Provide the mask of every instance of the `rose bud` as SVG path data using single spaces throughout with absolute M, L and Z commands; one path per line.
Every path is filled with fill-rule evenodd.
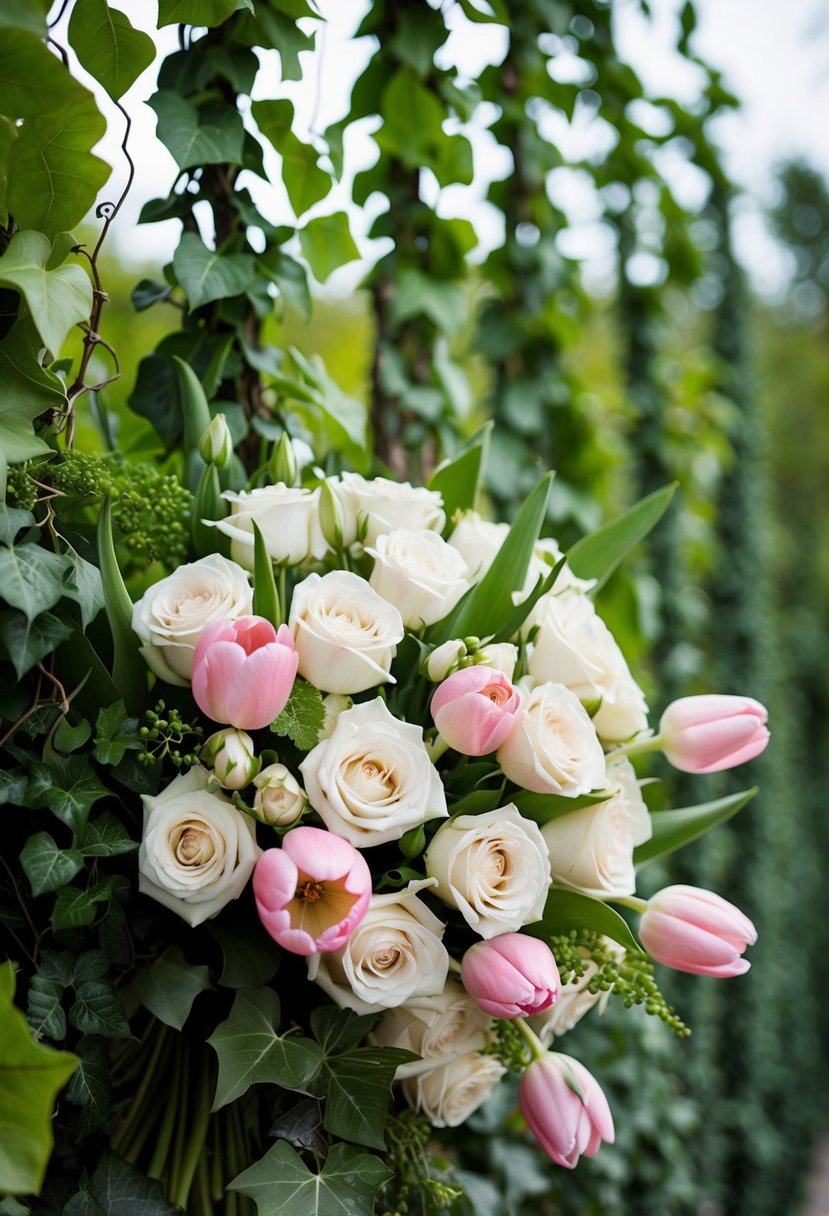
M 482 666 L 474 666 L 457 671 L 442 682 L 436 690 L 431 703 L 431 714 L 441 736 L 450 747 L 465 755 L 485 755 L 497 749 L 511 734 L 517 723 L 517 715 L 521 704 L 519 694 L 501 673 Z
M 575 1059 L 563 1054 L 550 1052 L 542 1057 L 534 1059 L 522 1075 L 519 1085 L 519 1104 L 524 1118 L 543 1151 L 557 1164 L 573 1170 L 581 1156 L 594 1156 L 603 1141 L 613 1143 L 614 1127 L 611 1113 L 604 1093 L 589 1071 Z
M 245 616 L 233 621 L 220 621 L 207 628 L 198 640 L 193 661 L 192 691 L 199 708 L 214 720 L 246 730 L 260 729 L 270 724 L 286 704 L 296 676 L 298 660 L 290 630 L 284 625 L 277 630 L 263 617 Z
M 757 934 L 754 925 L 738 908 L 715 893 L 685 885 L 675 885 L 663 889 L 651 898 L 640 922 L 640 940 L 653 959 L 679 971 L 725 978 L 745 973 L 751 964 L 741 956 L 746 947 L 756 942 Z
M 297 827 L 286 834 L 281 848 L 265 850 L 254 870 L 253 885 L 258 913 L 265 929 L 285 950 L 305 956 L 340 949 L 365 916 L 372 892 L 370 871 L 361 854 L 346 840 L 327 831 L 310 827 Z
M 475 944 L 467 950 L 462 960 L 461 979 L 465 989 L 483 1011 L 497 1018 L 507 1019 L 539 1013 L 555 1003 L 560 991 L 560 979 L 555 959 L 549 947 L 542 940 L 519 933 L 506 933 Z
M 255 755 L 253 740 L 247 733 L 234 729 L 225 729 L 210 736 L 202 745 L 200 752 L 200 760 L 204 765 L 212 768 L 214 779 L 225 788 L 239 790 L 247 786 L 259 771 L 260 762 Z
M 729 769 L 750 761 L 764 750 L 770 737 L 767 727 L 767 709 L 760 703 L 748 697 L 711 694 L 682 698 L 669 705 L 662 716 L 659 727 L 659 735 L 664 753 L 671 764 L 679 770 L 692 773 L 706 773 Z
M 253 780 L 257 790 L 254 801 L 254 811 L 264 823 L 272 826 L 287 827 L 296 822 L 301 816 L 307 805 L 307 795 L 286 766 L 275 762 L 262 770 Z
M 420 671 L 430 682 L 438 684 L 444 680 L 457 669 L 459 663 L 467 654 L 467 648 L 463 640 L 455 639 L 443 643 L 430 652 L 428 656 L 421 665 Z

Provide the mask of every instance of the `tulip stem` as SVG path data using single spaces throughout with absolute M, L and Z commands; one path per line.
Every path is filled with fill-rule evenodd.
M 657 733 L 641 738 L 636 738 L 629 743 L 616 748 L 606 755 L 606 762 L 621 758 L 644 754 L 649 752 L 661 750 L 664 743 L 663 737 Z
M 430 759 L 433 764 L 448 750 L 449 745 L 438 733 L 432 741 L 424 743 Z
M 524 1018 L 518 1017 L 512 1020 L 525 1039 L 530 1049 L 533 1059 L 541 1059 L 547 1056 L 548 1052 L 538 1037 L 532 1030 Z
M 635 896 L 613 896 L 607 898 L 608 902 L 618 903 L 632 909 L 641 914 L 642 914 L 648 909 L 648 901 Z

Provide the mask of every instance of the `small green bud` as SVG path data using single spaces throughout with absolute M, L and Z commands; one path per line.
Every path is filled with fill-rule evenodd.
M 230 460 L 233 450 L 233 443 L 230 431 L 223 413 L 217 413 L 202 434 L 199 446 L 199 452 L 205 463 L 214 465 L 219 469 L 224 468 Z
M 321 484 L 320 493 L 319 515 L 321 530 L 326 541 L 333 550 L 340 551 L 343 547 L 343 509 L 339 498 L 330 481 L 326 480 Z
M 292 443 L 286 431 L 283 433 L 279 440 L 274 446 L 268 464 L 268 470 L 273 483 L 282 483 L 292 488 L 296 483 L 298 472 L 298 464 Z

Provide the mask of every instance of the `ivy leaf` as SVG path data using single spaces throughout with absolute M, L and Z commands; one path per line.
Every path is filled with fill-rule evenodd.
M 27 316 L 18 319 L 0 345 L 0 447 L 10 463 L 16 463 L 51 451 L 47 443 L 34 432 L 32 421 L 47 410 L 60 409 L 66 404 L 65 387 L 56 375 L 42 367 L 38 359 L 41 341 L 31 318 Z
M 318 282 L 324 283 L 335 269 L 360 257 L 360 252 L 351 235 L 347 215 L 343 210 L 329 215 L 317 217 L 307 222 L 299 233 L 301 251 Z
M 273 246 L 257 258 L 257 269 L 276 285 L 284 302 L 301 313 L 307 321 L 311 314 L 311 299 L 306 270 L 303 265 L 283 252 L 278 246 Z
M 26 797 L 27 805 L 34 807 L 46 806 L 64 823 L 78 833 L 82 832 L 92 806 L 109 792 L 98 779 L 84 755 L 62 758 L 57 756 L 49 765 L 39 761 L 32 765 L 29 784 Z
M 72 626 L 51 613 L 44 613 L 31 620 L 22 612 L 8 610 L 0 613 L 0 641 L 20 680 L 38 662 L 57 648 L 60 643 L 72 635 Z
M 170 90 L 160 90 L 147 102 L 157 113 L 157 135 L 171 153 L 179 168 L 183 169 L 210 164 L 227 163 L 241 166 L 244 137 L 244 130 L 240 114 L 232 108 L 211 103 L 198 109 L 191 101 Z
M 251 109 L 252 114 L 264 136 L 282 158 L 282 176 L 291 205 L 296 215 L 300 216 L 327 195 L 332 185 L 332 178 L 318 166 L 316 152 L 312 146 L 301 141 L 292 131 L 293 107 L 289 99 L 253 101 Z
M 74 1003 L 69 1013 L 69 1022 L 85 1034 L 101 1035 L 107 1038 L 130 1038 L 129 1026 L 122 1006 L 111 982 L 99 980 L 85 980 L 76 984 L 76 994 Z
M 77 602 L 80 608 L 82 626 L 84 631 L 104 606 L 104 601 L 101 574 L 97 567 L 80 556 L 70 547 L 64 555 L 66 566 L 63 578 L 64 584 L 64 595 Z
M 147 34 L 134 28 L 124 13 L 108 4 L 106 0 L 76 0 L 68 25 L 68 39 L 82 67 L 99 81 L 111 98 L 117 100 L 128 90 L 138 77 L 155 59 L 155 44 Z
M 10 507 L 3 502 L 0 506 L 0 544 L 12 546 L 19 532 L 35 525 L 35 519 L 31 511 Z
M 66 1018 L 62 1003 L 64 984 L 54 979 L 48 979 L 39 973 L 32 977 L 27 999 L 27 1020 L 34 1035 L 38 1038 L 44 1036 L 57 1041 L 64 1039 L 66 1034 Z
M 385 1147 L 384 1128 L 391 1095 L 391 1087 L 397 1067 L 419 1058 L 416 1053 L 394 1048 L 369 1048 L 354 1049 L 325 1059 L 317 1084 L 322 1083 L 325 1092 L 324 1127 L 333 1135 L 370 1147 L 381 1149 Z
M 207 925 L 207 929 L 222 949 L 223 967 L 218 983 L 226 988 L 258 988 L 268 983 L 277 972 L 282 957 L 281 950 L 271 938 L 265 934 L 252 935 L 247 927 L 237 929 L 223 925 Z
M 78 849 L 61 850 L 49 833 L 41 832 L 29 837 L 20 855 L 21 863 L 35 897 L 63 886 L 70 882 L 83 867 L 83 858 Z
M 101 764 L 116 765 L 122 760 L 126 750 L 138 750 L 142 745 L 137 736 L 138 720 L 128 716 L 123 701 L 118 701 L 112 705 L 100 709 L 96 719 L 94 756 Z
M 184 233 L 174 255 L 173 266 L 177 280 L 186 294 L 190 308 L 195 309 L 209 302 L 242 294 L 251 285 L 256 273 L 256 261 L 252 256 L 245 254 L 233 254 L 223 255 L 210 250 L 196 233 Z
M 71 1198 L 63 1209 L 63 1216 L 153 1216 L 181 1216 L 181 1209 L 166 1200 L 159 1182 L 142 1174 L 139 1169 L 112 1152 L 108 1152 L 99 1161 L 91 1178 L 80 1192 Z
M 23 801 L 28 781 L 28 777 L 24 770 L 17 769 L 15 770 L 0 770 L 0 806 L 8 803 L 19 804 Z
M 91 924 L 94 920 L 96 907 L 99 903 L 108 902 L 112 897 L 113 885 L 111 879 L 87 890 L 70 886 L 59 889 L 51 919 L 54 931 L 76 928 Z
M 317 1006 L 311 1013 L 311 1029 L 327 1057 L 339 1051 L 345 1051 L 358 1045 L 377 1024 L 380 1014 L 357 1015 L 353 1010 L 337 1008 L 330 1006 Z
M 380 1187 L 392 1177 L 392 1171 L 377 1157 L 341 1143 L 335 1144 L 328 1154 L 319 1175 L 311 1173 L 297 1152 L 281 1139 L 257 1162 L 228 1184 L 229 1189 L 238 1191 L 255 1201 L 259 1216 L 372 1216 L 375 1197 Z
M 64 577 L 66 572 L 66 558 L 36 544 L 24 544 L 9 548 L 3 547 L 0 551 L 0 582 L 3 598 L 13 608 L 20 609 L 30 621 L 52 608 L 65 593 Z
M 245 9 L 252 13 L 254 10 L 252 0 L 159 0 L 158 9 L 158 22 L 159 28 L 172 24 L 180 24 L 211 27 L 222 24 L 231 14 L 241 9 Z
M 50 6 L 48 0 L 38 0 L 34 3 L 29 0 L 6 0 L 0 11 L 0 28 L 25 29 L 41 37 L 46 37 L 46 14 Z
M 13 964 L 7 963 L 0 967 L 0 1189 L 9 1194 L 39 1193 L 53 1144 L 51 1124 L 56 1094 L 67 1082 L 77 1066 L 77 1056 L 49 1048 L 33 1040 L 23 1015 L 12 1003 L 15 985 Z
M 169 298 L 173 290 L 170 284 L 159 282 L 145 277 L 139 281 L 131 292 L 131 300 L 133 307 L 136 311 L 145 311 L 157 303 Z
M 279 1022 L 279 1001 L 275 992 L 267 988 L 255 990 L 239 990 L 229 1016 L 207 1040 L 218 1056 L 219 1070 L 215 1099 L 212 1109 L 216 1110 L 246 1093 L 252 1084 L 265 1082 L 304 1092 L 306 1086 L 318 1071 L 322 1058 L 322 1051 L 313 1041 L 295 1036 L 280 1036 L 275 1029 Z
M 66 1095 L 68 1101 L 81 1107 L 79 1131 L 82 1136 L 103 1127 L 108 1121 L 111 1113 L 112 1086 L 109 1053 L 105 1039 L 99 1035 L 83 1036 L 77 1047 L 79 1065 L 69 1085 Z
M 325 709 L 322 696 L 318 689 L 299 677 L 294 684 L 288 701 L 270 728 L 276 735 L 288 737 L 301 751 L 308 751 L 315 747 L 325 720 Z
M 108 857 L 125 854 L 138 848 L 138 842 L 132 840 L 123 824 L 108 811 L 96 819 L 87 822 L 80 834 L 80 851 L 83 857 Z
M 302 72 L 298 57 L 300 53 L 314 48 L 314 35 L 306 33 L 289 17 L 263 4 L 258 4 L 255 17 L 244 15 L 235 32 L 235 38 L 247 45 L 277 50 L 280 55 L 283 81 L 302 79 Z
M 140 1002 L 163 1023 L 180 1031 L 186 1022 L 195 999 L 200 993 L 211 988 L 208 967 L 188 964 L 180 947 L 170 947 L 138 974 L 134 982 L 134 990 Z
M 88 318 L 92 307 L 92 286 L 89 277 L 79 265 L 62 265 L 50 270 L 46 268 L 53 248 L 50 241 L 42 232 L 18 231 L 12 238 L 0 264 L 0 284 L 18 291 L 24 298 L 33 322 L 45 345 L 57 357 L 69 332 L 74 325 Z

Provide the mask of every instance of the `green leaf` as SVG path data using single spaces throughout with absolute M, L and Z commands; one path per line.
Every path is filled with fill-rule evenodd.
M 27 805 L 33 807 L 47 806 L 58 818 L 75 832 L 81 832 L 86 822 L 91 806 L 109 792 L 100 782 L 85 756 L 81 755 L 64 758 L 56 755 L 49 764 L 38 762 L 32 765 L 26 796 Z
M 645 497 L 618 519 L 602 527 L 595 532 L 577 542 L 566 555 L 569 567 L 578 578 L 597 580 L 596 591 L 602 586 L 625 557 L 657 524 L 667 509 L 675 492 L 676 485 L 669 485 Z
M 7 803 L 18 804 L 22 803 L 28 782 L 26 772 L 18 768 L 17 770 L 0 770 L 0 806 Z
M 10 464 L 51 452 L 47 443 L 34 432 L 33 421 L 41 414 L 53 409 L 60 412 L 66 404 L 65 388 L 57 376 L 40 365 L 38 355 L 42 343 L 31 318 L 27 316 L 19 318 L 0 345 L 0 447 Z
M 15 539 L 19 532 L 35 525 L 35 518 L 31 511 L 10 507 L 5 503 L 0 503 L 0 543 L 10 546 L 14 544 Z
M 106 812 L 94 820 L 88 821 L 81 833 L 79 843 L 83 857 L 108 857 L 122 855 L 138 848 L 138 842 L 131 840 L 126 828 L 112 813 Z
M 314 47 L 314 35 L 305 33 L 293 20 L 273 8 L 261 3 L 256 6 L 256 18 L 244 14 L 234 33 L 235 38 L 246 45 L 277 50 L 281 59 L 283 81 L 302 79 L 302 71 L 299 61 L 299 54 L 304 51 L 311 51 Z
M 166 1200 L 159 1182 L 144 1175 L 138 1168 L 111 1152 L 106 1152 L 99 1161 L 91 1178 L 83 1183 L 81 1191 L 70 1199 L 63 1209 L 63 1216 L 181 1216 L 181 1209 Z
M 72 626 L 50 613 L 41 614 L 31 622 L 23 611 L 0 612 L 0 642 L 5 649 L 19 679 L 38 662 L 55 650 L 58 645 L 72 635 Z
M 466 594 L 449 616 L 435 626 L 435 633 L 429 640 L 437 644 L 443 641 L 472 634 L 482 637 L 496 634 L 515 611 L 511 593 L 522 588 L 533 552 L 545 518 L 553 474 L 547 474 L 536 486 L 528 496 L 511 527 L 509 534 L 484 578 Z
M 217 1110 L 244 1094 L 254 1083 L 269 1083 L 304 1092 L 309 1082 L 318 1071 L 322 1058 L 322 1050 L 313 1041 L 295 1036 L 280 1036 L 275 1029 L 279 1023 L 279 1001 L 275 992 L 267 988 L 255 990 L 239 990 L 229 1016 L 207 1040 L 218 1056 L 219 1072 L 213 1110 Z
M 0 284 L 18 291 L 24 298 L 33 322 L 44 344 L 55 357 L 59 354 L 69 332 L 75 324 L 88 319 L 92 306 L 92 286 L 89 277 L 79 265 L 62 265 L 50 271 L 46 268 L 52 249 L 51 243 L 42 232 L 18 231 L 12 238 L 7 250 L 0 261 Z
M 112 705 L 100 709 L 96 718 L 94 756 L 101 764 L 116 765 L 122 760 L 126 750 L 139 750 L 143 745 L 137 737 L 138 719 L 128 716 L 123 701 L 117 701 Z
M 54 749 L 66 755 L 78 750 L 87 742 L 91 734 L 91 724 L 84 719 L 72 726 L 69 717 L 63 717 L 58 720 L 52 739 L 52 745 Z
M 113 641 L 113 655 L 112 678 L 128 709 L 142 708 L 147 684 L 145 664 L 141 655 L 137 636 L 132 629 L 132 602 L 123 580 L 115 551 L 112 533 L 110 500 L 106 499 L 101 506 L 97 528 L 97 544 L 106 614 Z
M 0 1192 L 10 1194 L 39 1193 L 53 1144 L 51 1124 L 56 1094 L 69 1080 L 78 1063 L 77 1056 L 48 1048 L 33 1039 L 23 1014 L 12 1003 L 15 985 L 14 968 L 10 962 L 0 966 Z
M 20 29 L 29 31 L 41 38 L 46 36 L 46 15 L 51 5 L 49 0 L 21 0 L 6 0 L 0 9 L 0 29 Z
M 104 1126 L 110 1118 L 112 1092 L 111 1065 L 108 1048 L 105 1039 L 99 1036 L 85 1036 L 80 1041 L 77 1048 L 79 1066 L 70 1083 L 66 1095 L 68 1101 L 82 1108 L 79 1131 L 82 1137 Z
M 148 966 L 142 969 L 135 978 L 134 988 L 139 1001 L 162 1022 L 180 1031 L 186 1022 L 195 999 L 200 993 L 211 988 L 208 967 L 188 964 L 180 947 L 171 946 Z
M 354 1049 L 325 1059 L 317 1084 L 322 1083 L 325 1091 L 324 1126 L 332 1135 L 374 1148 L 383 1149 L 385 1145 L 384 1129 L 391 1093 L 391 1087 L 397 1067 L 419 1058 L 416 1053 L 394 1048 L 369 1048 Z
M 69 883 L 83 867 L 83 858 L 77 849 L 61 850 L 49 834 L 41 832 L 29 838 L 20 854 L 21 863 L 35 897 Z
M 39 973 L 32 977 L 27 1000 L 27 1020 L 34 1035 L 39 1038 L 45 1036 L 54 1040 L 63 1040 L 66 1034 L 66 1017 L 61 1003 L 65 985 L 58 980 L 46 978 Z
M 195 309 L 211 301 L 240 295 L 249 287 L 256 274 L 256 262 L 252 256 L 245 254 L 234 254 L 222 255 L 210 250 L 196 233 L 187 233 L 183 235 L 174 255 L 173 266 L 176 277 L 187 297 L 190 308 Z
M 316 687 L 301 678 L 297 678 L 293 686 L 288 702 L 272 724 L 271 729 L 276 735 L 288 737 L 301 751 L 308 751 L 316 745 L 325 720 L 325 711 L 322 695 Z
M 634 861 L 638 865 L 666 855 L 694 841 L 713 828 L 731 818 L 755 796 L 758 791 L 756 787 L 714 801 L 686 808 L 656 812 L 651 815 L 652 837 L 634 850 Z
M 257 270 L 277 286 L 281 297 L 285 303 L 300 312 L 306 319 L 310 318 L 312 305 L 306 270 L 303 265 L 283 252 L 281 247 L 275 246 L 266 251 L 257 258 Z
M 138 77 L 155 59 L 155 44 L 147 34 L 134 28 L 124 13 L 108 4 L 106 0 L 76 0 L 68 25 L 68 39 L 82 67 L 101 83 L 110 97 L 117 100 L 128 90 Z
M 575 891 L 553 885 L 548 895 L 542 919 L 530 925 L 525 925 L 522 931 L 543 939 L 567 933 L 573 930 L 593 930 L 611 938 L 628 950 L 638 954 L 643 953 L 627 923 L 622 916 L 606 903 Z
M 108 1038 L 130 1038 L 129 1026 L 122 1006 L 111 982 L 100 980 L 86 980 L 76 984 L 76 997 L 69 1014 L 69 1022 L 85 1034 L 98 1034 Z
M 67 569 L 66 558 L 36 544 L 24 544 L 15 547 L 0 549 L 0 585 L 3 597 L 10 606 L 23 612 L 30 621 L 54 606 L 65 593 L 64 577 Z
M 221 986 L 229 988 L 258 988 L 268 983 L 277 973 L 282 955 L 281 950 L 271 938 L 263 934 L 251 934 L 247 927 L 238 929 L 211 924 L 207 928 L 222 950 L 223 968 L 218 981 Z
M 80 605 L 82 626 L 84 631 L 104 606 L 103 590 L 100 571 L 97 567 L 80 556 L 70 547 L 64 555 L 67 566 L 64 576 L 64 594 Z
M 459 0 L 461 8 L 468 19 L 475 23 L 499 23 L 509 27 L 510 23 L 509 13 L 506 7 L 505 0 Z
M 172 24 L 179 24 L 212 27 L 222 24 L 230 15 L 243 8 L 250 12 L 254 11 L 252 0 L 159 0 L 158 11 L 158 22 L 159 28 Z
M 327 1056 L 348 1050 L 358 1045 L 376 1025 L 382 1012 L 360 1015 L 349 1009 L 339 1009 L 325 1004 L 313 1010 L 310 1017 L 312 1032 Z
M 466 292 L 459 284 L 438 280 L 414 268 L 406 268 L 400 272 L 397 278 L 390 308 L 391 323 L 396 326 L 413 317 L 425 316 L 446 336 L 453 336 L 465 325 L 468 314 L 468 304 Z
M 346 212 L 339 211 L 330 215 L 320 216 L 308 221 L 299 232 L 301 250 L 314 276 L 319 283 L 324 283 L 337 268 L 360 257 L 360 253 L 351 235 Z
M 316 149 L 297 138 L 291 128 L 294 112 L 292 103 L 286 99 L 253 101 L 251 112 L 261 132 L 282 159 L 282 178 L 294 213 L 299 217 L 327 195 L 332 185 L 332 178 L 318 166 Z
M 341 1143 L 335 1144 L 328 1154 L 319 1174 L 312 1174 L 297 1152 L 281 1139 L 272 1146 L 262 1159 L 244 1171 L 228 1184 L 229 1189 L 238 1191 L 254 1200 L 259 1216 L 372 1216 L 375 1196 L 380 1187 L 392 1177 L 392 1171 L 377 1157 Z
M 254 520 L 253 524 L 254 538 L 254 587 L 252 607 L 253 614 L 264 618 L 277 627 L 282 621 L 279 599 L 273 572 L 273 565 L 259 527 Z
M 242 164 L 244 132 L 241 116 L 236 110 L 226 105 L 211 103 L 199 108 L 187 99 L 170 90 L 160 90 L 147 102 L 157 113 L 157 136 L 168 149 L 181 170 L 209 164 Z
M 57 931 L 76 928 L 92 924 L 94 920 L 97 905 L 110 900 L 112 896 L 112 883 L 108 881 L 87 890 L 75 887 L 64 887 L 59 890 L 51 918 L 53 929 Z
M 523 816 L 543 825 L 551 820 L 586 807 L 602 803 L 613 797 L 614 790 L 600 790 L 572 798 L 537 793 L 530 791 L 521 791 L 512 796 L 511 800 Z
M 447 521 L 451 521 L 456 511 L 474 509 L 482 472 L 485 467 L 492 425 L 491 421 L 483 427 L 481 432 L 452 459 L 439 466 L 430 480 L 428 488 L 442 495 Z
M 380 108 L 385 122 L 374 137 L 381 148 L 399 158 L 408 169 L 434 168 L 439 156 L 440 145 L 446 139 L 442 127 L 445 111 L 438 97 L 420 82 L 415 73 L 408 68 L 401 68 L 392 78 L 383 91 Z

